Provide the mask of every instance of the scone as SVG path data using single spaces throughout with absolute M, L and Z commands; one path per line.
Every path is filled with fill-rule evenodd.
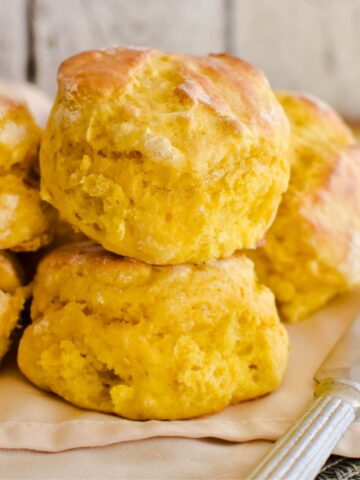
M 323 305 L 337 294 L 354 287 L 360 280 L 360 147 L 356 145 L 353 136 L 347 126 L 331 108 L 323 103 L 307 96 L 287 93 L 279 93 L 278 97 L 290 120 L 292 132 L 290 144 L 291 158 L 291 177 L 289 189 L 284 196 L 274 223 L 266 235 L 263 245 L 250 256 L 255 262 L 260 279 L 270 287 L 275 294 L 282 318 L 294 322 L 303 318 Z
M 288 184 L 289 168 L 287 155 L 289 128 L 286 117 L 262 73 L 239 59 L 224 54 L 205 57 L 167 54 L 155 50 L 124 48 L 83 52 L 63 62 L 58 73 L 58 93 L 45 133 L 41 149 L 42 196 L 59 210 L 66 220 L 110 251 L 154 264 L 196 263 L 231 255 L 235 250 L 252 246 L 261 238 L 272 221 L 283 193 Z
M 4 251 L 0 251 L 0 363 L 10 346 L 12 333 L 16 327 L 20 318 L 20 313 L 22 309 L 29 290 L 21 285 L 21 276 L 20 269 L 14 258 Z
M 54 392 L 80 407 L 114 413 L 132 419 L 182 419 L 215 412 L 233 403 L 263 395 L 273 390 L 279 385 L 286 365 L 288 344 L 285 329 L 279 321 L 272 292 L 257 282 L 251 261 L 243 255 L 200 265 L 154 266 L 111 254 L 90 241 L 63 247 L 50 253 L 41 263 L 35 280 L 32 310 L 32 325 L 26 329 L 19 346 L 18 363 L 23 373 L 40 388 Z
M 34 251 L 51 241 L 51 234 L 52 208 L 41 200 L 39 192 L 38 169 L 38 154 L 41 132 L 25 105 L 15 100 L 0 96 L 0 249 L 10 249 L 16 251 Z

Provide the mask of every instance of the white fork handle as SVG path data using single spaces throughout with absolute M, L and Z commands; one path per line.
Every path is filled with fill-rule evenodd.
M 316 393 L 317 398 L 311 403 L 305 412 L 276 443 L 253 472 L 249 475 L 248 480 L 310 480 L 314 479 L 340 439 L 357 416 L 360 403 L 360 391 L 357 384 L 341 380 L 326 379 L 319 384 Z

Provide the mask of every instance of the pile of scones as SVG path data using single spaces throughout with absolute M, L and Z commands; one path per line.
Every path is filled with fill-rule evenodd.
M 0 359 L 8 350 L 15 331 L 19 331 L 24 303 L 31 301 L 31 323 L 24 330 L 18 347 L 18 365 L 25 376 L 39 388 L 55 393 L 77 406 L 116 414 L 131 419 L 183 419 L 216 412 L 229 405 L 269 393 L 280 385 L 287 363 L 288 341 L 284 322 L 296 322 L 308 316 L 337 295 L 360 284 L 360 149 L 347 125 L 328 105 L 307 95 L 281 92 L 274 94 L 261 71 L 231 55 L 218 54 L 205 57 L 170 54 L 151 49 L 115 48 L 80 53 L 61 64 L 58 74 L 58 93 L 44 132 L 36 124 L 27 107 L 19 101 L 0 96 Z M 28 282 L 28 258 L 38 262 L 35 278 Z

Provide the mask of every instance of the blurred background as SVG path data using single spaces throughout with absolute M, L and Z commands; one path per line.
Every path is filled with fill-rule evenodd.
M 263 69 L 275 89 L 287 89 L 310 92 L 327 100 L 349 119 L 360 120 L 360 0 L 0 0 L 0 79 L 17 80 L 28 80 L 37 84 L 49 93 L 54 94 L 56 87 L 56 70 L 61 61 L 72 54 L 89 48 L 127 44 L 139 46 L 154 46 L 162 49 L 201 54 L 226 51 L 238 55 Z

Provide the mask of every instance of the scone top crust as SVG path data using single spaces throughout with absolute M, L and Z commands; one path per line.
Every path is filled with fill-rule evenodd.
M 333 164 L 333 158 L 340 148 L 352 145 L 356 143 L 351 131 L 339 115 L 328 105 L 324 102 L 311 95 L 285 92 L 278 92 L 276 96 L 287 114 L 291 128 L 290 147 L 291 177 L 289 187 L 290 193 L 293 188 L 307 192 L 323 185 Z
M 51 270 L 55 271 L 63 267 L 68 267 L 73 269 L 84 266 L 90 270 L 107 274 L 112 269 L 121 270 L 142 268 L 146 271 L 150 271 L 153 268 L 167 268 L 165 267 L 157 267 L 149 265 L 137 260 L 120 256 L 105 250 L 99 245 L 91 241 L 84 241 L 77 242 L 64 245 L 52 251 L 44 257 L 40 263 L 39 268 L 44 271 Z
M 318 136 L 318 142 L 341 146 L 356 143 L 350 128 L 346 125 L 342 118 L 336 113 L 332 107 L 322 100 L 310 94 L 292 92 L 278 91 L 276 96 L 287 114 L 292 127 L 297 129 L 291 133 L 296 136 L 303 134 L 305 141 L 305 136 L 313 136 L 312 140 L 316 141 L 315 132 Z
M 246 256 L 240 255 L 217 261 L 212 261 L 205 264 L 187 264 L 163 266 L 164 265 L 151 265 L 135 259 L 120 256 L 105 250 L 99 245 L 89 240 L 64 245 L 54 250 L 45 256 L 40 263 L 38 268 L 39 272 L 39 276 L 44 275 L 56 276 L 63 268 L 69 271 L 75 272 L 76 271 L 84 273 L 88 272 L 93 278 L 103 279 L 107 283 L 126 283 L 126 275 L 129 280 L 133 274 L 133 279 L 144 277 L 149 277 L 153 274 L 161 274 L 175 278 L 177 276 L 181 277 L 185 273 L 209 270 L 222 270 L 227 273 L 234 271 L 239 279 L 242 276 L 250 277 L 252 281 L 256 281 L 252 263 Z M 240 269 L 243 269 L 243 273 L 239 274 Z
M 206 57 L 163 53 L 155 49 L 121 47 L 87 51 L 74 56 L 63 62 L 58 71 L 59 90 L 64 89 L 67 93 L 76 95 L 109 96 L 115 92 L 125 92 L 130 88 L 137 70 L 154 57 L 162 61 L 173 65 L 181 79 L 176 90 L 181 100 L 195 104 L 201 103 L 210 109 L 240 133 L 245 133 L 249 127 L 259 135 L 268 136 L 275 132 L 280 134 L 279 127 L 286 136 L 288 129 L 287 121 L 274 98 L 266 78 L 261 71 L 242 60 L 227 54 L 211 54 Z
M 2 95 L 0 95 L 0 175 L 4 174 L 12 169 L 27 170 L 32 164 L 37 156 L 41 134 L 41 129 L 36 123 L 32 115 L 25 104 L 21 102 Z
M 167 296 L 169 304 L 179 304 L 178 310 L 198 296 L 208 297 L 211 290 L 217 291 L 219 298 L 213 301 L 220 304 L 223 295 L 245 295 L 251 304 L 256 304 L 255 295 L 264 295 L 266 305 L 272 295 L 266 288 L 259 284 L 255 275 L 253 264 L 245 255 L 238 255 L 225 259 L 200 264 L 162 265 L 150 265 L 134 259 L 119 256 L 107 251 L 91 240 L 65 245 L 50 252 L 40 262 L 34 282 L 34 301 L 32 305 L 32 317 L 34 321 L 47 313 L 51 306 L 53 296 L 64 302 L 85 302 L 93 311 L 112 316 L 123 315 L 122 303 L 128 294 L 130 302 L 153 302 L 156 296 L 160 304 Z M 194 292 L 175 299 L 177 293 L 183 289 L 190 289 L 190 283 Z M 181 325 L 186 325 L 189 318 L 175 319 Z M 203 293 L 204 285 L 207 285 Z
M 58 84 L 59 88 L 64 88 L 69 91 L 75 91 L 78 89 L 85 93 L 90 91 L 96 94 L 107 94 L 116 89 L 124 89 L 131 79 L 132 71 L 143 64 L 150 56 L 160 52 L 149 49 L 113 48 L 109 49 L 85 51 L 70 57 L 61 64 L 58 71 Z

